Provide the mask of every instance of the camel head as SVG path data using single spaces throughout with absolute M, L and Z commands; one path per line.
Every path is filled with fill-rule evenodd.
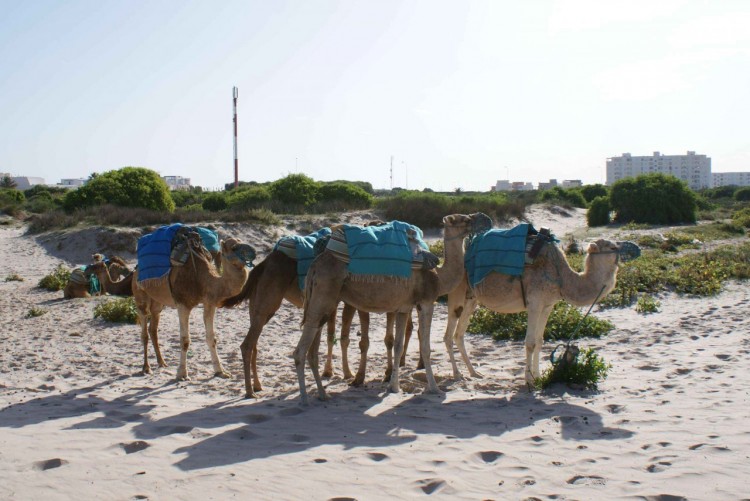
M 238 239 L 232 237 L 221 241 L 221 252 L 222 260 L 227 262 L 236 268 L 251 267 L 256 256 L 255 250 L 248 244 L 242 242 Z
M 620 245 L 616 242 L 604 239 L 599 239 L 588 244 L 585 268 L 588 269 L 590 265 L 602 269 L 617 271 L 619 261 Z
M 475 213 L 470 215 L 456 214 L 446 216 L 443 218 L 444 232 L 445 239 L 464 238 L 475 230 L 475 222 L 479 221 L 483 218 L 487 218 L 487 216 L 481 213 Z

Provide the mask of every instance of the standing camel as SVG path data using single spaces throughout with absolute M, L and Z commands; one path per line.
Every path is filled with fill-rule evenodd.
M 148 340 L 150 336 L 160 368 L 167 366 L 161 354 L 158 342 L 158 325 L 161 312 L 165 306 L 173 307 L 178 310 L 181 346 L 180 362 L 177 372 L 177 380 L 189 380 L 187 365 L 187 352 L 190 346 L 189 317 L 191 311 L 199 304 L 203 304 L 203 317 L 206 333 L 206 341 L 211 353 L 215 376 L 229 378 L 230 374 L 224 370 L 218 356 L 214 325 L 215 310 L 223 300 L 236 294 L 240 291 L 248 276 L 247 265 L 256 254 L 249 245 L 231 237 L 220 243 L 221 257 L 221 275 L 214 264 L 212 256 L 205 248 L 198 244 L 190 248 L 190 254 L 186 262 L 181 266 L 172 266 L 166 280 L 161 280 L 160 284 L 148 285 L 146 289 L 138 281 L 139 270 L 136 269 L 132 285 L 133 294 L 137 307 L 144 353 L 143 362 L 143 374 L 152 373 L 148 360 Z
M 575 306 L 588 306 L 614 289 L 618 267 L 620 244 L 607 240 L 601 239 L 589 244 L 583 272 L 579 273 L 571 269 L 560 246 L 550 243 L 546 243 L 532 265 L 526 267 L 520 278 L 492 271 L 472 289 L 469 284 L 467 273 L 457 287 L 448 294 L 448 319 L 444 340 L 452 365 L 454 378 L 458 379 L 462 377 L 456 363 L 453 351 L 453 342 L 455 341 L 471 376 L 481 377 L 470 362 L 464 343 L 464 337 L 470 318 L 478 303 L 498 313 L 509 313 L 528 312 L 528 324 L 525 338 L 526 354 L 525 381 L 531 386 L 540 375 L 539 358 L 546 324 L 555 304 L 562 299 Z
M 403 350 L 407 315 L 416 306 L 419 315 L 420 343 L 420 352 L 425 364 L 429 392 L 439 392 L 430 363 L 430 331 L 435 299 L 455 288 L 463 277 L 463 239 L 472 229 L 472 223 L 476 215 L 469 216 L 456 214 L 444 217 L 445 262 L 441 268 L 413 270 L 409 277 L 395 277 L 384 275 L 351 275 L 347 263 L 337 258 L 331 250 L 326 249 L 311 265 L 306 282 L 303 321 L 303 331 L 294 353 L 294 358 L 299 384 L 301 401 L 306 404 L 308 400 L 304 379 L 305 357 L 309 360 L 320 398 L 326 398 L 318 368 L 318 351 L 322 325 L 335 314 L 338 302 L 343 301 L 360 310 L 383 313 L 394 312 L 396 326 L 395 359 L 400 360 Z M 399 364 L 394 364 L 390 382 L 392 391 L 399 392 Z

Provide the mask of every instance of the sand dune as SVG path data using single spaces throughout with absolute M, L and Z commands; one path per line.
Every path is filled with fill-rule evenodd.
M 217 312 L 220 357 L 233 379 L 214 379 L 199 311 L 191 316 L 190 382 L 174 381 L 179 351 L 177 312 L 165 311 L 160 329 L 163 352 L 170 366 L 141 377 L 142 350 L 137 326 L 109 324 L 92 317 L 95 305 L 106 298 L 62 300 L 62 293 L 37 290 L 36 283 L 60 262 L 67 266 L 86 261 L 97 246 L 96 236 L 109 230 L 26 237 L 23 226 L 0 225 L 0 279 L 18 273 L 25 281 L 0 281 L 0 496 L 7 499 L 359 499 L 436 497 L 440 499 L 747 499 L 750 449 L 750 356 L 750 291 L 746 283 L 731 282 L 718 297 L 695 298 L 664 295 L 658 314 L 642 315 L 629 308 L 594 313 L 617 327 L 606 339 L 581 342 L 596 349 L 614 367 L 598 393 L 559 388 L 553 392 L 529 393 L 523 384 L 523 343 L 495 342 L 485 336 L 467 335 L 467 344 L 484 378 L 454 381 L 442 340 L 446 319 L 445 307 L 437 305 L 432 335 L 433 365 L 443 395 L 423 394 L 424 374 L 416 370 L 416 346 L 411 345 L 399 395 L 388 393 L 381 380 L 385 369 L 384 315 L 373 315 L 367 383 L 355 389 L 342 380 L 337 345 L 336 376 L 326 384 L 331 400 L 300 407 L 291 353 L 298 339 L 301 311 L 285 303 L 260 336 L 259 373 L 265 388 L 258 400 L 245 400 L 238 347 L 249 325 L 246 307 Z M 549 226 L 560 237 L 585 226 L 582 212 L 554 213 L 536 208 L 529 217 L 538 226 Z M 292 229 L 221 225 L 221 234 L 236 234 L 266 254 L 275 240 Z M 133 260 L 132 238 L 125 235 L 109 241 L 125 259 Z M 47 311 L 41 317 L 25 318 L 33 306 Z M 350 357 L 356 364 L 357 348 L 353 341 Z M 553 346 L 544 346 L 544 365 Z

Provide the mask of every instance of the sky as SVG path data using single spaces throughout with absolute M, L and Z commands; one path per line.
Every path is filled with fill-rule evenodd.
M 606 182 L 606 158 L 619 155 L 684 154 L 689 150 L 712 158 L 712 172 L 750 171 L 750 1 L 633 0 L 465 0 L 296 0 L 191 1 L 187 0 L 0 0 L 0 172 L 44 178 L 48 184 L 131 166 L 146 167 L 165 175 L 188 176 L 193 184 L 212 190 L 234 181 L 232 87 L 237 86 L 239 180 L 267 182 L 298 172 L 320 181 L 345 180 L 370 182 L 376 190 L 392 188 L 486 191 L 500 179 L 532 182 L 579 179 L 588 184 Z

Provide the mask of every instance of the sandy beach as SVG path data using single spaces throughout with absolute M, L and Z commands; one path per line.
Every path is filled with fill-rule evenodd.
M 523 381 L 524 346 L 518 342 L 495 342 L 488 336 L 467 334 L 467 346 L 484 378 L 454 380 L 442 340 L 446 322 L 445 306 L 436 305 L 431 339 L 433 369 L 443 394 L 424 394 L 424 371 L 416 371 L 417 343 L 410 345 L 400 394 L 388 393 L 382 379 L 385 368 L 385 315 L 372 315 L 367 384 L 354 389 L 341 377 L 340 346 L 335 346 L 335 376 L 326 383 L 330 400 L 322 402 L 312 393 L 311 406 L 300 406 L 292 352 L 299 338 L 302 311 L 285 302 L 260 336 L 258 366 L 264 389 L 257 400 L 245 400 L 239 346 L 249 326 L 247 306 L 216 312 L 220 357 L 232 379 L 213 378 L 200 309 L 191 315 L 190 382 L 174 381 L 179 352 L 177 311 L 165 310 L 160 327 L 160 339 L 169 367 L 159 370 L 150 348 L 154 375 L 141 376 L 142 350 L 138 326 L 108 323 L 93 317 L 93 308 L 107 297 L 62 300 L 62 292 L 43 291 L 35 286 L 60 263 L 72 267 L 86 262 L 93 251 L 112 252 L 135 264 L 133 236 L 115 239 L 107 229 L 28 236 L 23 225 L 6 221 L 0 228 L 0 279 L 16 274 L 25 280 L 0 282 L 0 498 L 16 500 L 119 499 L 268 499 L 355 500 L 425 498 L 478 500 L 533 499 L 750 499 L 750 287 L 744 282 L 730 282 L 722 293 L 709 299 L 662 294 L 660 312 L 644 316 L 633 308 L 595 311 L 594 316 L 612 321 L 616 328 L 602 340 L 582 340 L 580 345 L 594 347 L 613 368 L 597 392 L 566 389 L 530 394 Z M 279 237 L 293 232 L 286 226 L 259 229 L 250 225 L 218 225 L 220 236 L 236 235 L 255 246 L 262 259 Z M 535 226 L 548 226 L 561 238 L 586 226 L 583 211 L 557 213 L 538 209 L 529 216 Z M 354 338 L 349 351 L 355 370 L 359 351 Z M 26 318 L 33 307 L 47 311 L 43 316 Z M 543 369 L 554 345 L 543 347 Z

